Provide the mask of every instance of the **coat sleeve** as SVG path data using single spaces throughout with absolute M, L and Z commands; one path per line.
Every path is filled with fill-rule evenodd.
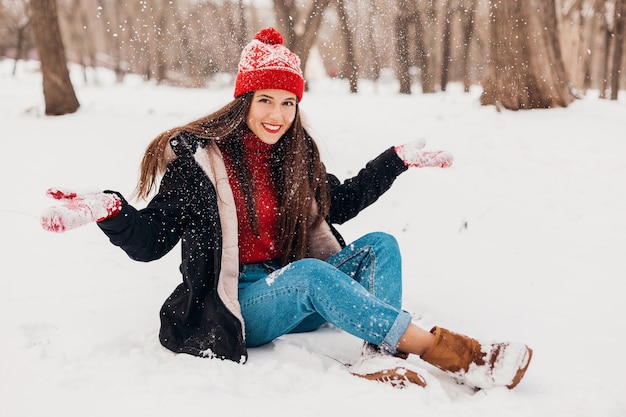
M 164 175 L 158 192 L 144 209 L 138 210 L 133 207 L 120 195 L 122 199 L 122 208 L 119 214 L 112 218 L 98 223 L 99 228 L 109 237 L 111 243 L 121 248 L 134 260 L 147 262 L 161 258 L 171 250 L 179 241 L 187 225 L 191 220 L 193 213 L 197 213 L 197 199 L 193 198 L 189 191 L 195 189 L 188 186 L 187 182 L 191 181 L 190 171 L 198 167 L 186 158 L 178 158 L 171 162 Z
M 329 219 L 331 223 L 341 224 L 353 218 L 361 211 L 373 203 L 388 190 L 399 175 L 408 169 L 396 154 L 393 148 L 389 148 L 377 157 L 366 164 L 355 177 L 346 180 L 342 183 L 334 176 L 329 174 L 329 183 L 331 191 L 331 205 Z

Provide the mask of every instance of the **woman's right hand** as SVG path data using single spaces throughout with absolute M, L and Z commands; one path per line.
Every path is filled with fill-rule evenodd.
M 58 188 L 51 188 L 45 193 L 50 197 L 63 203 L 57 206 L 53 206 L 45 210 L 41 216 L 41 225 L 45 230 L 58 233 L 73 229 L 91 222 L 97 222 L 114 217 L 120 212 L 122 204 L 120 197 L 113 193 L 102 192 L 80 193 Z

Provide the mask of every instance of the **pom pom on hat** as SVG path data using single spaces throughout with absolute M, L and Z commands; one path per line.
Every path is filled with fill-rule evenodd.
M 254 39 L 258 40 L 263 43 L 271 45 L 281 45 L 285 42 L 282 36 L 277 30 L 272 27 L 268 27 L 260 31 L 255 35 Z
M 283 45 L 283 37 L 276 29 L 269 27 L 258 32 L 253 39 L 242 51 L 235 83 L 235 97 L 248 92 L 263 89 L 280 89 L 294 93 L 300 102 L 304 91 L 304 80 L 300 66 L 300 58 Z

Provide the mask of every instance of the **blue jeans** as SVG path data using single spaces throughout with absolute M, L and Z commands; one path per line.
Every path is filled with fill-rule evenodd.
M 367 235 L 346 246 L 343 250 L 324 261 L 311 258 L 296 261 L 282 268 L 271 262 L 243 265 L 239 280 L 239 299 L 245 324 L 247 347 L 253 347 L 263 345 L 282 335 L 289 333 L 312 331 L 324 324 L 329 323 L 363 340 L 382 346 L 394 354 L 399 340 L 406 330 L 411 320 L 410 314 L 401 309 L 402 288 L 401 257 L 396 239 L 389 234 L 376 232 Z

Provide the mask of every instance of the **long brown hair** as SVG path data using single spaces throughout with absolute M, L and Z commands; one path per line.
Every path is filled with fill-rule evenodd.
M 283 264 L 306 257 L 309 228 L 318 226 L 325 218 L 329 212 L 330 200 L 325 167 L 321 161 L 318 146 L 303 126 L 298 105 L 295 119 L 290 128 L 272 149 L 271 167 L 273 180 L 277 190 L 279 201 L 278 213 L 279 217 L 278 228 L 279 243 L 283 256 Z M 160 134 L 148 145 L 141 163 L 140 176 L 135 192 L 136 197 L 146 199 L 156 186 L 157 182 L 166 169 L 173 156 L 169 154 L 169 139 L 183 131 L 190 133 L 202 139 L 214 140 L 223 152 L 229 152 L 233 161 L 242 161 L 241 148 L 242 133 L 247 130 L 246 119 L 255 92 L 250 92 L 236 98 L 230 103 L 213 113 L 182 126 L 168 130 Z M 253 204 L 255 188 L 248 169 L 245 164 L 235 164 L 235 171 L 244 193 L 246 205 L 253 231 L 257 229 L 257 219 Z

